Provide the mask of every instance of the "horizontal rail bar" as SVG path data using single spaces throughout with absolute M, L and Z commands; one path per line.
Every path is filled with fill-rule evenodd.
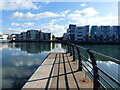
M 86 65 L 88 65 L 92 70 L 93 68 L 91 66 L 84 61 Z
M 104 90 L 107 90 L 105 86 L 98 80 L 99 84 L 101 85 Z M 100 90 L 102 90 L 101 88 Z
M 100 78 L 111 87 L 111 88 L 115 90 L 113 86 L 107 81 L 99 74 Z
M 93 63 L 89 61 L 88 58 L 84 57 L 86 56 L 80 55 L 90 63 L 92 64 Z
M 115 58 L 113 58 L 109 56 L 107 56 L 103 54 L 96 52 L 92 50 L 90 50 L 88 51 L 99 56 L 105 59 L 109 60 L 118 64 L 120 64 L 120 60 L 119 60 Z
M 97 67 L 99 71 L 100 71 L 109 78 L 115 83 L 120 86 L 120 82 L 115 79 L 108 74 L 103 70 L 98 67 Z
M 83 65 L 92 76 L 95 76 L 87 69 L 89 68 L 85 67 L 84 63 Z
M 115 58 L 113 58 L 109 56 L 102 54 L 92 50 L 90 50 L 88 51 L 99 56 L 105 59 L 109 60 L 118 64 L 120 64 L 120 60 L 119 60 Z M 79 48 L 84 50 L 87 51 L 88 49 L 89 48 L 85 48 L 81 46 L 77 45 L 76 46 L 79 47 Z M 68 43 L 69 44 L 74 45 L 75 46 L 75 45 L 76 44 Z

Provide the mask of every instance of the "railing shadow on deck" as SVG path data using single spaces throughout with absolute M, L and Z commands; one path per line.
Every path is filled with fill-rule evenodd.
M 56 78 L 54 77 L 64 76 L 66 74 L 59 74 L 61 75 L 56 75 L 49 77 L 47 77 L 39 79 L 31 80 L 27 82 L 32 82 L 36 81 L 43 80 L 50 78 Z M 68 74 L 79 72 L 77 69 L 76 71 L 65 73 Z
M 52 65 L 52 68 L 50 72 L 49 77 L 41 78 L 39 79 L 30 80 L 28 81 L 28 84 L 29 82 L 36 82 L 36 81 L 44 80 L 47 79 L 46 87 L 45 88 L 47 90 L 50 85 L 50 81 L 51 79 L 56 78 L 56 77 L 59 78 L 59 77 L 64 76 L 64 77 L 70 74 L 74 74 L 80 71 L 79 70 L 72 70 L 68 72 L 65 72 L 66 67 L 64 67 L 64 72 L 62 74 L 57 74 L 57 75 L 55 75 L 54 74 L 52 75 L 52 73 L 54 73 L 54 70 L 53 70 L 55 67 L 54 66 L 55 66 L 55 64 L 59 64 L 59 65 L 62 64 L 62 65 L 65 65 L 66 63 L 69 63 L 69 66 L 71 67 L 71 65 L 70 62 L 74 62 L 72 60 L 70 60 L 71 57 L 69 57 L 69 60 L 67 54 L 66 56 L 63 56 L 63 59 L 64 57 L 67 57 L 67 59 L 68 61 L 65 61 L 64 60 L 62 62 L 60 61 L 60 57 L 57 57 L 58 56 L 58 54 L 55 55 L 55 57 L 54 57 L 55 60 L 54 61 L 53 64 L 45 64 L 45 65 Z M 59 59 L 59 63 L 56 63 L 56 59 L 58 58 Z M 76 78 L 74 77 L 74 80 L 76 81 Z M 44 65 L 41 65 L 41 66 L 44 66 Z M 59 82 L 59 80 L 56 81 Z M 60 70 L 60 68 L 58 70 Z M 56 88 L 58 88 L 58 86 Z M 65 77 L 68 78 L 68 77 Z M 65 80 L 65 81 L 67 81 Z M 63 55 L 63 54 L 62 54 Z M 59 55 L 60 56 L 60 55 Z M 74 76 L 74 75 L 73 75 Z M 77 83 L 77 82 L 76 82 Z M 67 88 L 68 88 L 68 87 Z
M 67 53 L 70 53 L 70 56 L 73 56 L 73 61 L 77 61 L 76 60 L 79 62 L 78 66 L 79 64 L 78 69 L 79 71 L 83 71 L 81 70 L 83 69 L 88 72 L 86 73 L 90 75 L 88 75 L 94 84 L 93 88 L 95 89 L 93 90 L 98 90 L 102 89 L 107 90 L 105 89 L 109 88 L 113 90 L 117 89 L 115 88 L 119 89 L 120 87 L 120 82 L 114 78 L 106 72 L 99 67 L 97 65 L 96 60 L 96 56 L 99 57 L 103 58 L 109 61 L 111 61 L 119 65 L 120 65 L 120 60 L 107 56 L 103 54 L 99 53 L 87 48 L 82 47 L 72 43 L 68 43 L 66 44 L 67 48 Z M 106 78 L 107 76 L 107 80 Z

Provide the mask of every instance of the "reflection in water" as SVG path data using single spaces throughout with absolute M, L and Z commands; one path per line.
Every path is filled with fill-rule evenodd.
M 2 53 L 2 88 L 21 88 L 24 84 L 30 77 L 34 72 L 40 64 L 48 54 L 49 53 L 52 51 L 55 51 L 60 49 L 61 47 L 59 43 L 2 43 L 1 49 L 0 50 Z M 54 47 L 57 45 L 59 47 Z
M 115 62 L 107 61 L 97 61 L 98 66 L 112 76 L 118 80 L 118 77 L 120 74 L 118 71 L 119 68 L 117 67 L 120 65 L 113 63 Z M 112 72 L 113 70 L 114 72 L 115 73 Z
M 66 50 L 62 48 L 64 47 L 62 45 L 58 43 L 58 45 L 56 42 L 55 47 L 52 51 L 53 52 L 66 52 Z

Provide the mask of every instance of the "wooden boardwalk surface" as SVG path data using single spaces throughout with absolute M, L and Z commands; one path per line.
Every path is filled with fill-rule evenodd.
M 83 88 L 91 88 L 91 89 L 93 88 L 93 84 L 91 80 L 89 78 L 85 73 L 84 71 L 78 71 L 78 62 L 74 61 L 72 61 L 72 56 L 68 55 L 70 54 L 62 53 L 51 53 L 44 61 L 41 65 L 32 76 L 28 81 L 23 87 L 22 89 L 29 88 L 52 88 L 56 89 L 63 88 L 67 89 L 76 88 L 78 89 Z M 84 80 L 85 78 L 86 76 L 86 80 Z

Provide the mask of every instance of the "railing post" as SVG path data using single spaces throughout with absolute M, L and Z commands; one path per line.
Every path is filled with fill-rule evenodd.
M 82 61 L 80 53 L 79 46 L 78 48 L 75 44 L 75 46 L 77 50 L 78 57 L 79 61 L 78 70 L 81 71 L 82 71 Z
M 90 52 L 90 49 L 87 50 L 89 57 L 90 55 L 90 60 L 92 61 L 93 71 L 94 76 L 93 74 L 94 84 L 94 90 L 98 90 L 100 87 L 98 80 L 99 80 L 99 76 L 97 66 L 97 64 L 94 56 L 93 53 Z
M 67 52 L 65 53 L 70 53 L 70 47 L 68 43 L 67 48 Z
M 74 49 L 74 45 L 72 45 L 72 51 L 73 57 L 73 61 L 75 61 L 75 54 Z
M 72 45 L 69 44 L 70 48 L 70 56 L 72 56 Z

